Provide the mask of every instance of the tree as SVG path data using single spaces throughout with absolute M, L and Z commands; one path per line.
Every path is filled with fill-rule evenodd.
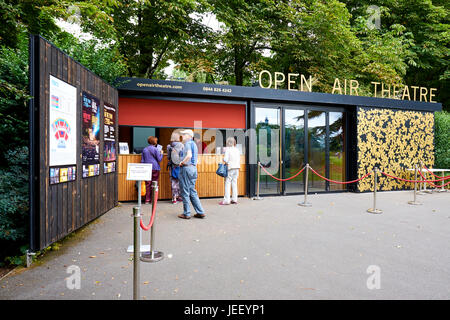
M 284 10 L 285 30 L 280 37 L 272 39 L 272 46 L 274 54 L 271 64 L 273 69 L 288 72 L 303 74 L 312 76 L 315 90 L 323 92 L 330 92 L 335 78 L 344 79 L 355 79 L 360 82 L 359 91 L 363 94 L 369 94 L 370 81 L 378 81 L 382 79 L 387 83 L 392 84 L 400 82 L 405 69 L 404 59 L 408 45 L 407 36 L 402 34 L 402 29 L 397 27 L 383 35 L 367 29 L 364 24 L 351 25 L 351 16 L 344 4 L 336 0 L 328 1 L 302 1 L 295 0 L 284 3 Z
M 188 46 L 205 32 L 205 28 L 200 22 L 200 17 L 196 14 L 203 11 L 203 5 L 202 1 L 186 0 L 153 1 L 147 0 L 143 1 L 125 0 L 119 2 L 112 12 L 113 26 L 119 45 L 119 51 L 125 57 L 128 67 L 128 76 L 133 76 L 149 78 L 164 77 L 160 70 L 167 66 L 167 62 L 178 48 Z
M 408 49 L 409 53 L 405 60 L 406 68 L 403 80 L 405 85 L 419 85 L 438 89 L 437 100 L 443 103 L 444 109 L 450 110 L 450 99 L 449 86 L 450 82 L 449 59 L 450 28 L 449 21 L 449 1 L 415 0 L 388 0 L 366 1 L 342 0 L 347 6 L 352 14 L 352 23 L 355 23 L 358 19 L 370 17 L 366 9 L 370 6 L 377 6 L 380 10 L 380 28 L 379 32 L 383 34 L 390 31 L 393 25 L 401 25 L 404 29 L 404 33 L 411 33 L 411 44 Z
M 219 22 L 223 23 L 221 30 L 216 31 L 216 39 L 217 43 L 215 51 L 216 61 L 216 71 L 219 77 L 235 85 L 249 85 L 253 77 L 252 72 L 255 66 L 264 60 L 264 50 L 270 50 L 270 40 L 276 37 L 277 29 L 275 26 L 282 16 L 283 12 L 279 10 L 281 8 L 278 1 L 264 0 L 252 0 L 250 1 L 238 0 L 227 1 L 223 0 L 210 0 L 212 12 L 216 17 Z

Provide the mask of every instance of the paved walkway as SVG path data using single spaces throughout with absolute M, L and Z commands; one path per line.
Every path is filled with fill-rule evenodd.
M 156 245 L 167 257 L 158 263 L 141 263 L 141 294 L 143 299 L 340 299 L 450 299 L 450 193 L 441 193 L 419 196 L 422 206 L 411 206 L 406 203 L 412 199 L 412 192 L 396 192 L 383 192 L 378 194 L 379 206 L 385 212 L 377 215 L 365 212 L 372 204 L 372 193 L 358 194 L 348 193 L 311 195 L 309 199 L 313 206 L 309 208 L 296 206 L 303 196 L 270 197 L 260 201 L 240 197 L 240 205 L 218 206 L 218 199 L 202 199 L 208 215 L 206 219 L 184 220 L 177 218 L 183 205 L 159 202 L 156 226 Z M 29 269 L 18 269 L 0 281 L 0 299 L 132 299 L 132 255 L 125 250 L 132 242 L 132 203 L 122 203 L 65 241 L 59 250 L 49 252 Z M 81 271 L 81 289 L 68 289 L 66 285 L 67 267 L 77 265 Z M 148 214 L 151 207 L 146 205 L 143 212 Z

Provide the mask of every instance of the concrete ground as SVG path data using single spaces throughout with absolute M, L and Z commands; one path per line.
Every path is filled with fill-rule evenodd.
M 166 255 L 165 259 L 156 263 L 141 263 L 141 299 L 157 300 L 200 299 L 249 300 L 298 299 L 450 299 L 450 193 L 437 193 L 419 196 L 422 206 L 407 205 L 407 201 L 412 200 L 412 191 L 378 193 L 378 207 L 383 210 L 383 214 L 370 214 L 365 211 L 372 206 L 372 194 L 337 193 L 308 196 L 312 206 L 308 208 L 297 206 L 304 196 L 267 197 L 260 201 L 240 197 L 238 205 L 218 206 L 219 199 L 202 199 L 208 218 L 184 220 L 177 218 L 183 204 L 173 205 L 165 201 L 159 202 L 155 227 L 156 247 Z M 0 299 L 132 299 L 133 262 L 131 253 L 126 252 L 128 245 L 132 244 L 132 203 L 123 203 L 64 241 L 59 250 L 48 252 L 30 268 L 16 269 L 0 281 Z M 78 266 L 81 273 L 80 289 L 67 288 L 68 266 Z M 144 214 L 149 214 L 151 206 L 143 205 Z M 149 236 L 147 231 L 143 240 L 148 243 Z

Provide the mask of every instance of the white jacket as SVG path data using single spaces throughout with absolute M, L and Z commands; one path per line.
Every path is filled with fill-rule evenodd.
M 236 147 L 226 147 L 224 158 L 224 160 L 228 165 L 228 169 L 239 169 L 240 167 L 240 153 L 238 148 Z

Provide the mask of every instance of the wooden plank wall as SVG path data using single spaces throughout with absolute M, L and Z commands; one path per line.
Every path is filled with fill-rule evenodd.
M 200 154 L 198 157 L 198 163 L 197 167 L 198 173 L 198 178 L 196 183 L 196 187 L 199 197 L 223 197 L 224 193 L 224 179 L 216 174 L 217 164 L 222 161 L 224 155 L 206 154 Z M 141 160 L 141 154 L 133 154 L 131 155 L 119 155 L 118 170 L 118 182 L 119 186 L 118 193 L 119 201 L 137 201 L 137 191 L 135 187 L 135 181 L 126 181 L 127 163 L 139 163 Z M 171 189 L 169 177 L 169 172 L 167 169 L 167 155 L 165 154 L 160 165 L 161 169 L 159 181 L 159 199 L 171 199 Z M 245 156 L 241 155 L 241 166 L 238 181 L 238 195 L 243 196 L 246 194 L 246 173 Z
M 37 245 L 39 250 L 62 238 L 70 233 L 103 214 L 118 204 L 118 186 L 117 173 L 103 174 L 103 102 L 108 103 L 116 107 L 116 139 L 118 139 L 118 94 L 117 90 L 41 37 L 35 37 L 36 54 L 38 54 L 39 64 L 35 69 L 35 81 L 39 81 L 39 88 L 35 102 L 38 112 L 36 119 L 40 134 L 36 147 L 39 151 L 39 162 L 37 175 L 38 185 L 36 189 L 40 193 L 35 213 L 38 226 L 35 230 L 37 234 Z M 76 87 L 78 96 L 77 107 L 77 153 L 78 157 L 76 165 L 77 171 L 77 177 L 75 181 L 49 185 L 49 79 L 51 75 Z M 81 143 L 82 112 L 81 103 L 83 90 L 101 100 L 100 135 L 101 139 L 100 148 L 100 176 L 82 178 L 82 167 L 81 158 L 82 154 Z

